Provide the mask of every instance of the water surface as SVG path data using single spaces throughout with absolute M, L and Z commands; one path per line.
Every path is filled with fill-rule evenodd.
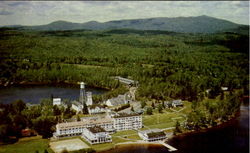
M 75 100 L 79 99 L 80 89 L 76 87 L 72 87 L 63 85 L 51 86 L 53 85 L 28 85 L 30 86 L 26 86 L 10 87 L 0 88 L 0 102 L 5 103 L 10 103 L 16 100 L 20 99 L 27 103 L 31 103 L 35 104 L 39 103 L 41 99 L 46 98 L 50 98 L 51 96 L 56 97 L 58 97 L 64 99 Z M 102 94 L 108 91 L 103 89 L 98 88 L 94 88 L 86 87 L 86 91 L 91 91 L 93 95 L 94 94 Z

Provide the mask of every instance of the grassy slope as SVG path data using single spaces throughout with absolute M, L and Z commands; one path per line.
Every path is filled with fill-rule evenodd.
M 4 145 L 0 147 L 0 153 L 36 153 L 34 152 L 39 151 L 39 153 L 44 153 L 44 152 L 46 148 L 49 153 L 53 153 L 53 152 L 49 147 L 48 145 L 49 141 L 48 139 L 43 139 L 39 136 L 35 137 L 21 138 L 18 142 L 14 144 Z
M 169 109 L 166 109 L 162 112 L 164 113 L 158 113 L 156 108 L 154 111 L 154 114 L 152 115 L 143 115 L 143 124 L 146 126 L 142 129 L 153 128 L 158 128 L 163 129 L 167 128 L 174 127 L 177 120 L 181 122 L 185 120 L 185 116 L 190 112 L 191 107 L 191 103 L 189 102 L 184 102 L 184 109 L 180 108 L 175 108 L 173 109 L 177 111 L 182 110 L 179 112 L 173 112 L 173 111 Z

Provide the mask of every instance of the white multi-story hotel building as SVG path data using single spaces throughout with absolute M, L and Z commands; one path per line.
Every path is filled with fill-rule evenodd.
M 81 119 L 81 121 L 75 122 L 58 123 L 56 126 L 56 131 L 53 136 L 58 138 L 60 137 L 81 135 L 82 134 L 84 129 L 90 127 L 100 126 L 102 128 L 106 131 L 110 133 L 114 133 L 115 131 L 128 130 L 137 129 L 142 128 L 142 116 L 137 114 L 120 114 L 114 113 L 116 114 L 111 115 L 92 117 L 86 117 Z
M 58 138 L 60 137 L 64 137 L 73 136 L 82 135 L 83 129 L 86 128 L 90 127 L 99 126 L 103 128 L 107 131 L 111 133 L 115 131 L 115 130 L 113 127 L 113 122 L 112 118 L 106 117 L 107 116 L 103 117 L 92 117 L 82 118 L 81 121 L 69 122 L 62 123 L 58 123 L 56 126 L 56 131 L 53 135 Z
M 112 142 L 112 138 L 109 134 L 109 133 L 105 131 L 106 130 L 99 126 L 93 126 L 95 127 L 84 128 L 83 130 L 82 137 L 91 144 L 97 144 L 101 143 Z
M 114 128 L 118 131 L 125 130 L 138 129 L 142 128 L 142 119 L 141 115 L 135 114 L 128 114 L 122 113 L 124 114 L 118 114 L 113 116 L 114 124 Z

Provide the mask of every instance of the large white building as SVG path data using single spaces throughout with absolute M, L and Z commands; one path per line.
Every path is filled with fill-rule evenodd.
M 91 144 L 96 144 L 103 143 L 112 142 L 112 138 L 107 131 L 103 128 L 99 126 L 96 126 L 92 127 L 84 128 L 82 133 L 82 137 Z
M 60 138 L 58 137 L 73 136 L 80 135 L 85 131 L 82 131 L 86 128 L 90 127 L 99 126 L 103 128 L 106 131 L 110 133 L 114 133 L 115 131 L 128 130 L 137 129 L 142 128 L 142 116 L 137 114 L 120 114 L 114 113 L 113 115 L 109 114 L 105 116 L 88 117 L 82 118 L 81 117 L 81 121 L 70 122 L 62 123 L 58 123 L 56 126 L 56 132 L 54 133 L 54 137 Z
M 121 114 L 117 114 L 113 116 L 114 126 L 114 127 L 117 131 L 126 130 L 138 129 L 142 128 L 142 116 L 134 113 L 135 114 L 131 114 L 119 113 Z
M 61 137 L 74 136 L 81 135 L 83 131 L 84 128 L 90 127 L 99 126 L 103 128 L 107 131 L 111 133 L 115 131 L 115 130 L 113 127 L 113 119 L 107 116 L 100 116 L 96 117 L 89 117 L 81 118 L 81 121 L 67 122 L 62 123 L 58 123 L 56 126 L 56 131 L 53 136 L 58 138 Z
M 150 129 L 152 130 L 148 130 L 140 131 L 138 133 L 139 137 L 143 139 L 145 141 L 151 142 L 152 141 L 156 141 L 165 140 L 167 138 L 165 133 L 163 133 L 165 132 L 159 129 Z

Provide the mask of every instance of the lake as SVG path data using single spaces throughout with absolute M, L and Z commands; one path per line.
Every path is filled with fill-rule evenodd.
M 16 100 L 20 99 L 27 103 L 38 104 L 42 98 L 50 98 L 53 94 L 53 97 L 58 97 L 64 99 L 76 100 L 79 99 L 80 90 L 79 87 L 75 87 L 64 85 L 58 85 L 54 86 L 50 85 L 29 85 L 24 86 L 16 86 L 10 87 L 0 88 L 0 102 L 5 103 L 10 103 Z M 91 91 L 93 95 L 103 94 L 104 93 L 108 91 L 104 89 L 96 88 L 86 87 L 85 91 Z
M 173 146 L 179 150 L 171 153 L 249 153 L 249 106 L 248 102 L 247 104 L 242 104 L 240 108 L 240 112 L 239 116 L 232 120 L 219 127 L 210 129 L 205 132 L 192 133 L 182 136 L 175 137 L 167 141 L 167 143 Z M 118 147 L 114 150 L 102 152 L 103 153 L 167 153 L 168 151 L 166 148 L 158 145 L 123 145 Z

